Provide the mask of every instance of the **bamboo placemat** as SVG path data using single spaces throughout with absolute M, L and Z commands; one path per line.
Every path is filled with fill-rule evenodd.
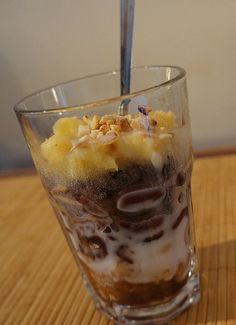
M 111 325 L 112 323 L 95 310 L 91 299 L 82 284 L 79 272 L 46 197 L 37 175 L 22 174 L 17 176 L 0 177 L 0 324 L 8 325 L 17 324 L 32 325 L 36 324 L 49 325 L 73 324 L 80 325 Z M 236 155 L 196 159 L 193 177 L 193 195 L 196 235 L 197 240 L 202 280 L 202 298 L 199 304 L 191 308 L 172 324 L 178 325 L 183 324 L 236 324 L 236 159 Z

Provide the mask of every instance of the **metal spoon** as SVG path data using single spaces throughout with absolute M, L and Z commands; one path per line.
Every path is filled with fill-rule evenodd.
M 131 62 L 132 50 L 133 30 L 134 10 L 134 6 L 135 0 L 120 0 L 120 34 L 121 32 L 120 39 L 120 82 L 121 96 L 126 95 L 130 93 L 130 88 Z M 119 115 L 123 115 L 127 114 L 128 110 L 128 106 L 129 100 L 123 100 L 119 108 Z

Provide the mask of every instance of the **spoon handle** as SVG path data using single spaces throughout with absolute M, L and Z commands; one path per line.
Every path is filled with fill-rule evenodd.
M 130 90 L 130 73 L 131 63 L 132 47 L 133 31 L 134 9 L 134 0 L 120 0 L 120 25 L 121 23 L 120 30 L 121 36 L 120 43 L 120 71 L 121 75 L 120 79 L 121 95 L 129 94 Z

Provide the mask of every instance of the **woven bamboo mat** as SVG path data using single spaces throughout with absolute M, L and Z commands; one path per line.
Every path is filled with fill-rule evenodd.
M 44 325 L 72 325 L 111 325 L 112 323 L 95 310 L 92 301 L 81 282 L 81 277 L 57 222 L 50 207 L 43 189 L 37 176 L 28 174 L 15 175 L 0 177 L 0 324 L 7 325 L 18 324 L 31 325 L 37 324 Z M 196 234 L 202 280 L 202 298 L 199 304 L 191 308 L 172 324 L 236 324 L 236 154 L 218 157 L 196 159 L 193 178 L 193 198 Z

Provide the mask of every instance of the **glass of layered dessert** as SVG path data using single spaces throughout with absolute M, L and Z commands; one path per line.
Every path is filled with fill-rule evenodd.
M 35 164 L 56 215 L 81 271 L 84 282 L 99 309 L 116 322 L 123 324 L 135 324 L 166 323 L 199 299 L 199 277 L 195 253 L 193 221 L 191 198 L 192 148 L 185 73 L 183 69 L 177 67 L 153 66 L 132 69 L 131 95 L 120 97 L 120 74 L 116 71 L 69 82 L 44 90 L 24 99 L 15 108 Z

